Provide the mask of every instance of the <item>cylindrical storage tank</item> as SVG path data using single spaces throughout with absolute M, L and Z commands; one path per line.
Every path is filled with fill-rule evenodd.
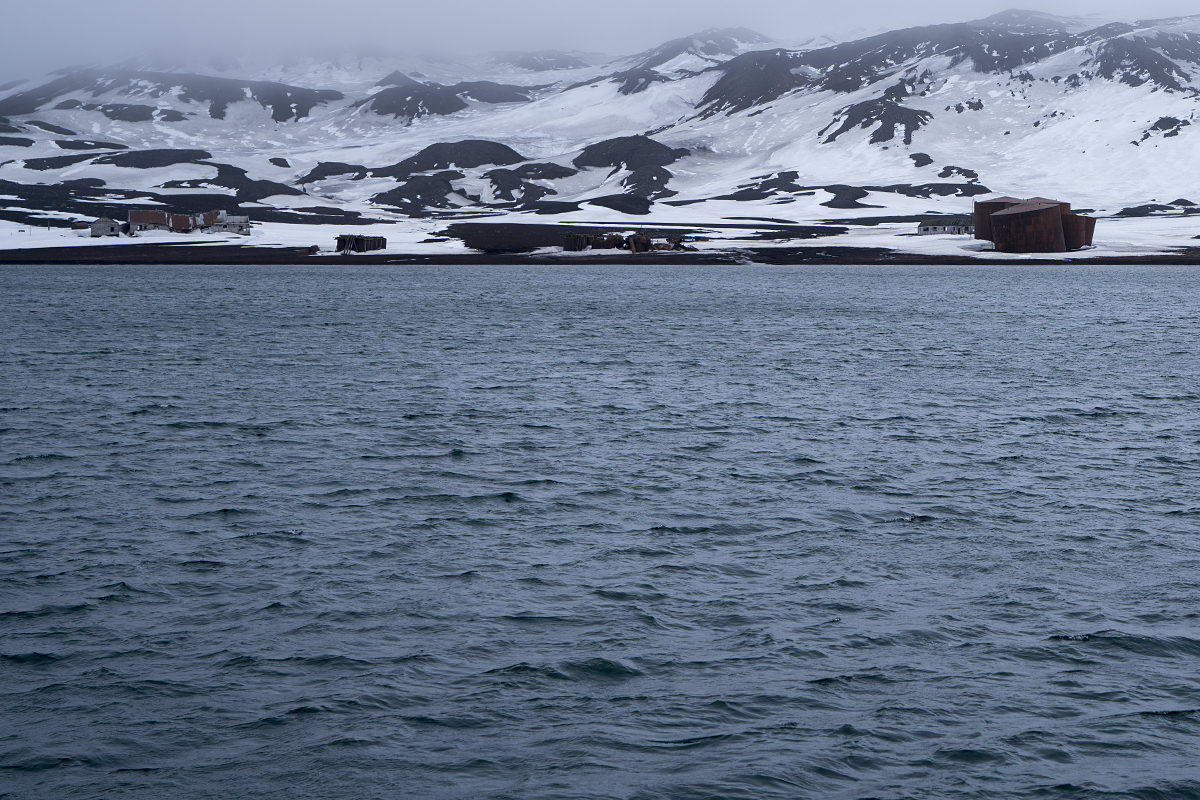
M 991 215 L 1007 208 L 1020 204 L 1025 201 L 1010 197 L 1003 197 L 985 201 L 977 201 L 974 205 L 974 224 L 975 232 L 974 236 L 976 240 L 992 241 L 992 230 Z
M 1040 197 L 1034 197 L 1023 201 L 1026 203 L 1047 204 L 1058 205 L 1062 214 L 1065 216 L 1072 213 L 1072 207 L 1070 203 L 1057 200 Z
M 1027 203 L 1008 208 L 991 215 L 993 240 L 998 251 L 1012 253 L 1061 253 L 1067 251 L 1060 204 L 1036 203 Z
M 1091 246 L 1093 242 L 1096 219 L 1073 214 L 1069 214 L 1063 218 L 1064 233 L 1067 250 L 1077 250 L 1087 246 Z

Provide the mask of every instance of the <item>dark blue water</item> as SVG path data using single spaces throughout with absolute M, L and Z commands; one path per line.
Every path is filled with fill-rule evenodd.
M 515 800 L 706 798 L 1196 798 L 1200 783 L 1200 268 L 66 268 L 0 267 L 0 796 L 7 798 L 504 798 Z

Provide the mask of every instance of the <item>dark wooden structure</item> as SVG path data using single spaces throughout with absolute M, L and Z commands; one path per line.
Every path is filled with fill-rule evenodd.
M 387 245 L 386 237 L 355 235 L 339 235 L 336 240 L 336 248 L 338 252 L 343 253 L 355 252 L 360 253 L 385 249 Z
M 1073 214 L 1071 203 L 1039 197 L 1022 200 L 1009 197 L 1004 197 L 975 203 L 975 238 L 994 242 L 997 251 L 1009 253 L 1061 253 L 1093 245 L 1096 219 Z

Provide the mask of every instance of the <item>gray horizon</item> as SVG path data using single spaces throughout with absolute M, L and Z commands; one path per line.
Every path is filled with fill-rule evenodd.
M 182 19 L 176 7 L 146 0 L 120 0 L 117 11 L 108 14 L 84 0 L 59 0 L 38 5 L 26 4 L 4 10 L 0 32 L 0 84 L 38 77 L 53 70 L 84 64 L 109 64 L 169 57 L 184 61 L 238 58 L 269 60 L 312 54 L 319 57 L 365 53 L 387 57 L 434 54 L 459 56 L 485 52 L 563 50 L 618 56 L 631 54 L 707 28 L 747 27 L 785 46 L 824 36 L 846 41 L 893 29 L 979 19 L 1004 10 L 1030 6 L 1017 0 L 982 0 L 970 6 L 951 0 L 918 0 L 899 6 L 889 0 L 862 0 L 850 6 L 768 0 L 659 0 L 652 5 L 634 0 L 609 0 L 603 4 L 582 0 L 511 0 L 506 5 L 484 0 L 455 0 L 434 4 L 372 0 L 342 0 L 332 14 L 328 3 L 315 0 L 257 0 L 253 3 L 212 0 L 200 6 L 208 12 Z M 1189 15 L 1198 12 L 1193 0 L 1146 0 L 1134 5 L 1108 0 L 1059 0 L 1038 11 L 1102 23 Z

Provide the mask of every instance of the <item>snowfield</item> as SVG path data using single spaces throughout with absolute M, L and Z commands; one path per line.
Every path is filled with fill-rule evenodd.
M 12 87 L 0 97 L 0 249 L 165 242 L 330 247 L 337 233 L 384 235 L 395 253 L 464 252 L 460 241 L 429 241 L 458 219 L 521 224 L 602 225 L 619 232 L 672 224 L 696 230 L 709 248 L 847 246 L 988 259 L 996 256 L 970 238 L 911 236 L 923 216 L 969 214 L 974 200 L 1000 194 L 1057 197 L 1100 218 L 1096 248 L 1071 257 L 1167 254 L 1196 246 L 1200 164 L 1200 17 L 1108 25 L 1023 12 L 1009 12 L 963 25 L 930 26 L 841 43 L 820 39 L 789 49 L 749 31 L 706 31 L 636 55 L 607 60 L 592 54 L 509 54 L 466 61 L 371 57 L 277 65 L 230 64 L 218 71 L 157 65 L 69 70 Z M 220 209 L 249 215 L 257 223 L 252 237 L 160 234 L 133 239 L 81 239 L 65 227 L 104 215 L 123 220 L 131 208 Z M 755 223 L 827 226 L 831 235 L 808 239 L 764 238 L 755 231 L 721 226 Z

